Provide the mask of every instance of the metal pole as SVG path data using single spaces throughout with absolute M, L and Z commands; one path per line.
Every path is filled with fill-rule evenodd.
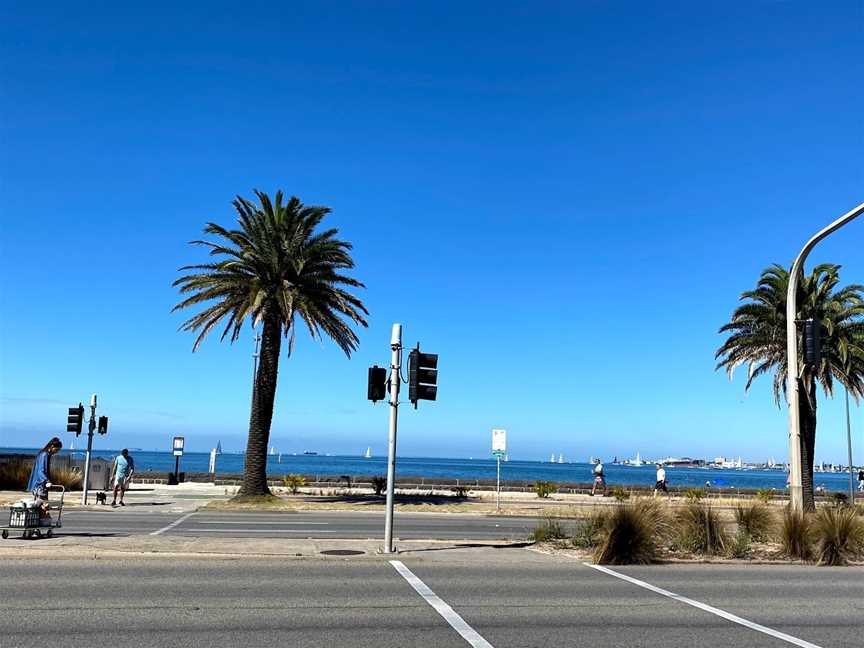
M 175 455 L 175 483 L 179 485 L 179 459 L 180 459 L 179 455 Z
M 497 460 L 497 469 L 496 492 L 496 511 L 500 511 L 500 467 L 501 459 L 500 454 L 496 456 Z
M 396 448 L 398 408 L 398 399 L 400 383 L 400 374 L 402 343 L 402 325 L 397 323 L 392 326 L 391 341 L 390 407 L 388 446 L 387 485 L 385 523 L 385 543 L 383 553 L 393 553 L 393 517 L 395 478 Z
M 849 473 L 849 504 L 854 504 L 855 495 L 853 473 L 852 439 L 851 430 L 850 414 L 849 395 L 849 391 L 847 386 L 845 394 L 846 417 L 847 429 L 848 461 Z
M 91 454 L 93 437 L 96 426 L 95 415 L 97 400 L 97 395 L 93 393 L 90 404 L 91 414 L 88 426 L 88 441 L 85 460 L 82 495 L 81 505 L 86 505 L 89 491 L 89 473 L 91 458 Z
M 790 466 L 790 504 L 795 511 L 803 511 L 803 472 L 802 468 L 799 405 L 799 383 L 797 317 L 797 290 L 804 263 L 809 253 L 818 242 L 864 212 L 864 202 L 820 231 L 809 240 L 793 263 L 787 294 L 786 324 L 787 328 L 787 395 L 789 406 L 789 444 Z

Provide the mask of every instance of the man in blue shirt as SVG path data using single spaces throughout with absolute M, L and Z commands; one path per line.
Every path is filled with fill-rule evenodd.
M 120 505 L 124 507 L 123 497 L 128 487 L 131 482 L 134 471 L 134 460 L 129 454 L 128 449 L 124 448 L 119 456 L 115 458 L 113 467 L 114 479 L 113 500 L 112 507 L 116 507 L 118 492 L 120 496 Z

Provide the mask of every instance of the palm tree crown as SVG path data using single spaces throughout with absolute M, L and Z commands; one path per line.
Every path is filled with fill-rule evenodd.
M 184 266 L 181 271 L 195 271 L 174 281 L 181 293 L 193 293 L 174 307 L 174 311 L 207 302 L 214 302 L 183 323 L 181 330 L 199 332 L 193 347 L 194 351 L 211 330 L 224 320 L 226 324 L 220 339 L 237 340 L 245 319 L 250 318 L 253 324 L 261 322 L 267 313 L 278 314 L 281 330 L 289 339 L 289 355 L 295 338 L 295 318 L 300 317 L 314 339 L 320 339 L 323 331 L 349 356 L 357 348 L 358 338 L 345 319 L 366 327 L 368 312 L 358 298 L 346 291 L 344 287 L 364 287 L 362 283 L 346 275 L 342 271 L 355 267 L 350 254 L 351 244 L 336 238 L 337 229 L 314 232 L 330 209 L 326 207 L 307 206 L 294 196 L 283 206 L 283 192 L 277 192 L 273 203 L 265 193 L 255 191 L 260 207 L 239 196 L 232 202 L 238 214 L 240 229 L 230 231 L 210 221 L 203 232 L 220 237 L 223 241 L 194 240 L 190 243 L 209 247 L 211 256 L 224 257 L 217 262 Z

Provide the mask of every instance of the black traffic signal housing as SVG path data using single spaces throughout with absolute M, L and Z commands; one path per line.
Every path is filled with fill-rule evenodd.
M 387 387 L 387 370 L 374 365 L 368 369 L 368 377 L 367 398 L 374 403 L 385 399 Z
M 409 400 L 417 407 L 418 400 L 426 400 L 435 401 L 437 396 L 437 378 L 438 354 L 420 353 L 419 346 L 410 352 L 408 360 L 408 372 Z
M 67 432 L 74 432 L 77 436 L 81 434 L 84 417 L 84 407 L 80 402 L 78 407 L 68 408 L 67 428 Z
M 827 329 L 817 320 L 811 319 L 804 320 L 804 361 L 805 365 L 818 366 L 822 358 L 822 347 L 823 343 L 827 337 Z
M 100 416 L 98 420 L 97 430 L 99 434 L 103 435 L 107 434 L 108 428 L 108 416 Z

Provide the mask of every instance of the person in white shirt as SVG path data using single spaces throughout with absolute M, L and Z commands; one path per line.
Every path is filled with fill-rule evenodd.
M 593 497 L 598 487 L 600 487 L 605 495 L 606 491 L 606 485 L 603 463 L 598 459 L 593 470 L 594 480 L 591 493 Z
M 656 474 L 656 481 L 655 488 L 653 493 L 655 497 L 661 491 L 668 495 L 666 472 L 661 463 L 657 463 L 656 466 L 657 469 Z

